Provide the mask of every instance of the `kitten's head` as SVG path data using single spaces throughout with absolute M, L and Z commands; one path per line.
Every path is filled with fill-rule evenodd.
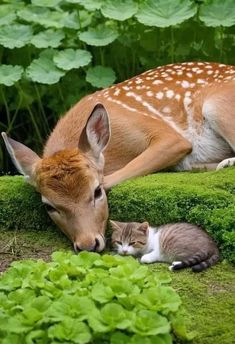
M 110 221 L 112 228 L 112 243 L 113 247 L 117 250 L 118 254 L 123 255 L 131 255 L 136 256 L 142 253 L 143 250 L 146 246 L 148 237 L 148 230 L 149 226 L 148 222 L 139 223 L 135 222 L 126 223 L 114 221 Z

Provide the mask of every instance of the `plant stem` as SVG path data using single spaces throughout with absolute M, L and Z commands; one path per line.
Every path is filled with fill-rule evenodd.
M 101 65 L 104 66 L 105 66 L 104 51 L 101 46 L 100 48 L 100 55 Z
M 39 107 L 40 110 L 44 119 L 42 122 L 43 122 L 43 125 L 46 133 L 50 132 L 49 131 L 49 127 L 46 114 L 44 110 L 44 109 L 41 99 L 40 93 L 37 85 L 35 84 L 37 83 L 34 83 L 34 87 L 36 92 L 37 98 L 38 103 Z
M 220 62 L 222 62 L 223 54 L 224 38 L 224 30 L 223 26 L 221 26 L 219 27 L 220 39 L 220 52 L 219 56 Z
M 171 46 L 170 50 L 171 54 L 171 63 L 174 63 L 174 30 L 172 25 L 170 28 L 171 42 Z
M 8 130 L 6 131 L 10 132 L 12 130 L 13 126 L 14 123 L 18 114 L 20 107 L 22 103 L 22 98 L 23 100 L 21 93 L 19 93 L 20 97 L 18 104 L 18 105 L 12 118 L 10 124 L 9 122 Z
M 10 112 L 7 102 L 3 88 L 3 86 L 0 87 L 1 94 L 4 104 L 7 116 L 7 124 L 9 127 L 10 119 Z
M 43 139 L 40 133 L 40 131 L 36 121 L 34 117 L 34 115 L 31 110 L 28 104 L 26 103 L 27 104 L 26 107 L 30 116 L 32 124 L 33 124 L 36 134 L 40 142 L 43 142 Z M 25 94 L 23 90 L 20 85 L 20 84 L 17 83 L 16 86 L 21 94 L 24 96 L 25 96 Z

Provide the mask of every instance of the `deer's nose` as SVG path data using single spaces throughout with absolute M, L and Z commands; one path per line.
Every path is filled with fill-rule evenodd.
M 75 242 L 74 245 L 74 250 L 76 253 L 82 251 L 91 251 L 89 252 L 96 251 L 98 249 L 100 244 L 98 239 L 96 238 L 93 244 L 84 244 Z

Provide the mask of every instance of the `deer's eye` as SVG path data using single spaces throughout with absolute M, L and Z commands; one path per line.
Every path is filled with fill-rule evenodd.
M 44 203 L 45 208 L 47 212 L 52 213 L 53 212 L 57 212 L 57 210 L 52 206 L 50 204 Z
M 94 194 L 94 198 L 97 199 L 99 199 L 102 195 L 102 190 L 100 186 L 98 186 L 95 190 Z

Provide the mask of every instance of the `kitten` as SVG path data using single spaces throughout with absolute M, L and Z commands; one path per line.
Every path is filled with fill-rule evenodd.
M 134 222 L 126 223 L 114 221 L 110 221 L 113 230 L 112 235 L 112 244 L 116 248 L 118 253 L 122 255 L 127 255 L 140 256 L 141 263 L 166 262 L 171 263 L 170 270 L 177 270 L 182 268 L 191 267 L 193 272 L 199 272 L 217 263 L 219 259 L 219 252 L 215 242 L 207 233 L 197 226 L 189 223 L 180 223 L 163 225 L 159 227 L 155 228 L 149 226 L 148 222 L 140 223 Z

